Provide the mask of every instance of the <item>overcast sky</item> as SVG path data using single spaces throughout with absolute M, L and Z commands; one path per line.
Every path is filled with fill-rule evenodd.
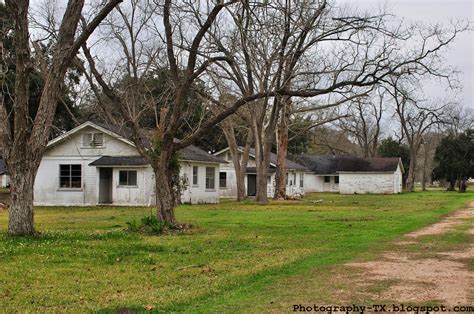
M 362 8 L 376 8 L 382 5 L 387 4 L 391 12 L 398 16 L 405 18 L 408 21 L 419 21 L 432 24 L 439 23 L 449 24 L 450 20 L 464 19 L 474 23 L 474 0 L 339 0 L 340 2 L 349 3 L 354 6 Z M 465 106 L 474 109 L 474 32 L 468 32 L 460 35 L 456 40 L 447 54 L 447 62 L 455 67 L 462 72 L 460 79 L 463 89 L 461 93 L 457 95 L 460 102 Z M 445 92 L 442 87 L 428 86 L 425 91 L 435 97 L 443 98 Z

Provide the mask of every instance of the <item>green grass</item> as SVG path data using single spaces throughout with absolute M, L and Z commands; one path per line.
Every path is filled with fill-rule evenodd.
M 182 205 L 176 211 L 178 220 L 194 225 L 191 234 L 158 236 L 144 236 L 126 232 L 126 223 L 150 214 L 150 208 L 75 207 L 37 208 L 35 220 L 41 235 L 31 238 L 11 238 L 6 235 L 7 214 L 0 211 L 0 306 L 5 312 L 22 311 L 50 312 L 78 310 L 108 310 L 120 308 L 142 308 L 147 304 L 165 312 L 210 312 L 227 311 L 242 312 L 251 309 L 266 309 L 269 304 L 291 294 L 296 287 L 283 285 L 287 280 L 326 272 L 347 261 L 374 255 L 391 240 L 405 233 L 434 222 L 474 197 L 474 192 L 465 194 L 430 191 L 428 192 L 397 195 L 361 195 L 315 194 L 302 201 L 274 202 L 267 205 L 258 205 L 248 202 L 241 204 L 229 201 L 213 205 Z M 330 298 L 335 287 L 320 281 L 318 288 L 322 298 Z M 322 204 L 312 202 L 323 198 Z

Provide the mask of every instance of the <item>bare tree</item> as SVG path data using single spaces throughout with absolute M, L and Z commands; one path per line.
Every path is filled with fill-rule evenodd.
M 45 82 L 35 119 L 30 120 L 28 110 L 28 88 L 31 70 L 34 65 L 32 61 L 29 29 L 29 0 L 6 0 L 7 10 L 14 21 L 14 52 L 16 56 L 15 71 L 15 88 L 12 111 L 8 110 L 4 105 L 0 106 L 0 132 L 1 140 L 4 144 L 4 155 L 11 178 L 11 201 L 9 213 L 9 233 L 13 235 L 34 234 L 34 228 L 33 189 L 35 176 L 47 144 L 65 74 L 73 61 L 80 47 L 89 37 L 105 17 L 122 1 L 114 0 L 107 1 L 93 18 L 79 32 L 78 27 L 84 4 L 83 0 L 68 0 L 58 31 L 57 40 L 54 42 L 52 56 L 47 67 L 42 67 Z M 46 62 L 39 60 L 43 65 Z
M 400 124 L 401 132 L 409 147 L 410 153 L 410 160 L 407 178 L 407 191 L 414 192 L 415 177 L 420 148 L 423 143 L 424 135 L 431 130 L 434 126 L 449 123 L 446 113 L 450 111 L 452 104 L 445 101 L 440 101 L 436 102 L 432 100 L 424 101 L 417 98 L 414 91 L 415 87 L 408 82 L 402 82 L 400 78 L 396 78 L 391 82 L 391 86 L 387 90 L 393 99 L 395 110 L 395 114 L 398 119 Z
M 382 125 L 381 125 L 383 114 L 386 109 L 384 94 L 381 89 L 378 89 L 368 97 L 359 98 L 347 106 L 347 118 L 339 120 L 339 127 L 358 143 L 358 144 L 361 149 L 361 155 L 365 157 L 372 157 L 376 156 L 379 141 L 382 131 Z

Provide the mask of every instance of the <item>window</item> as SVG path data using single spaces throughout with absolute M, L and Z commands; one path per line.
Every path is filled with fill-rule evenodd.
M 219 175 L 219 184 L 220 188 L 227 188 L 227 173 L 225 172 L 220 172 Z
M 300 173 L 300 183 L 299 181 L 300 188 L 303 188 L 304 184 L 304 173 Z
M 337 184 L 339 184 L 339 176 L 335 176 L 334 178 L 334 182 Z
M 324 181 L 325 183 L 329 183 L 330 181 L 330 176 L 324 176 Z
M 196 186 L 198 185 L 198 166 L 193 166 L 193 177 L 192 181 L 193 180 L 192 184 Z
M 289 175 L 290 174 L 286 173 L 286 185 L 288 185 L 289 181 Z
M 205 184 L 206 189 L 215 189 L 215 168 L 213 167 L 206 167 L 206 186 Z
M 81 188 L 82 186 L 82 170 L 81 165 L 60 165 L 60 188 Z
M 295 173 L 293 173 L 293 186 L 294 184 L 296 187 L 297 182 L 296 184 L 297 180 L 297 174 Z
M 119 185 L 122 186 L 137 186 L 137 171 L 131 171 L 125 170 L 127 171 L 119 171 Z
M 82 142 L 84 147 L 103 147 L 104 145 L 104 137 L 103 133 L 84 133 L 82 138 Z

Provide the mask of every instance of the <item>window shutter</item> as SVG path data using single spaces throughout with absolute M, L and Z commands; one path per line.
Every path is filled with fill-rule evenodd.
M 103 146 L 104 142 L 104 138 L 102 133 L 94 133 L 94 139 L 93 144 L 95 147 L 99 147 Z

